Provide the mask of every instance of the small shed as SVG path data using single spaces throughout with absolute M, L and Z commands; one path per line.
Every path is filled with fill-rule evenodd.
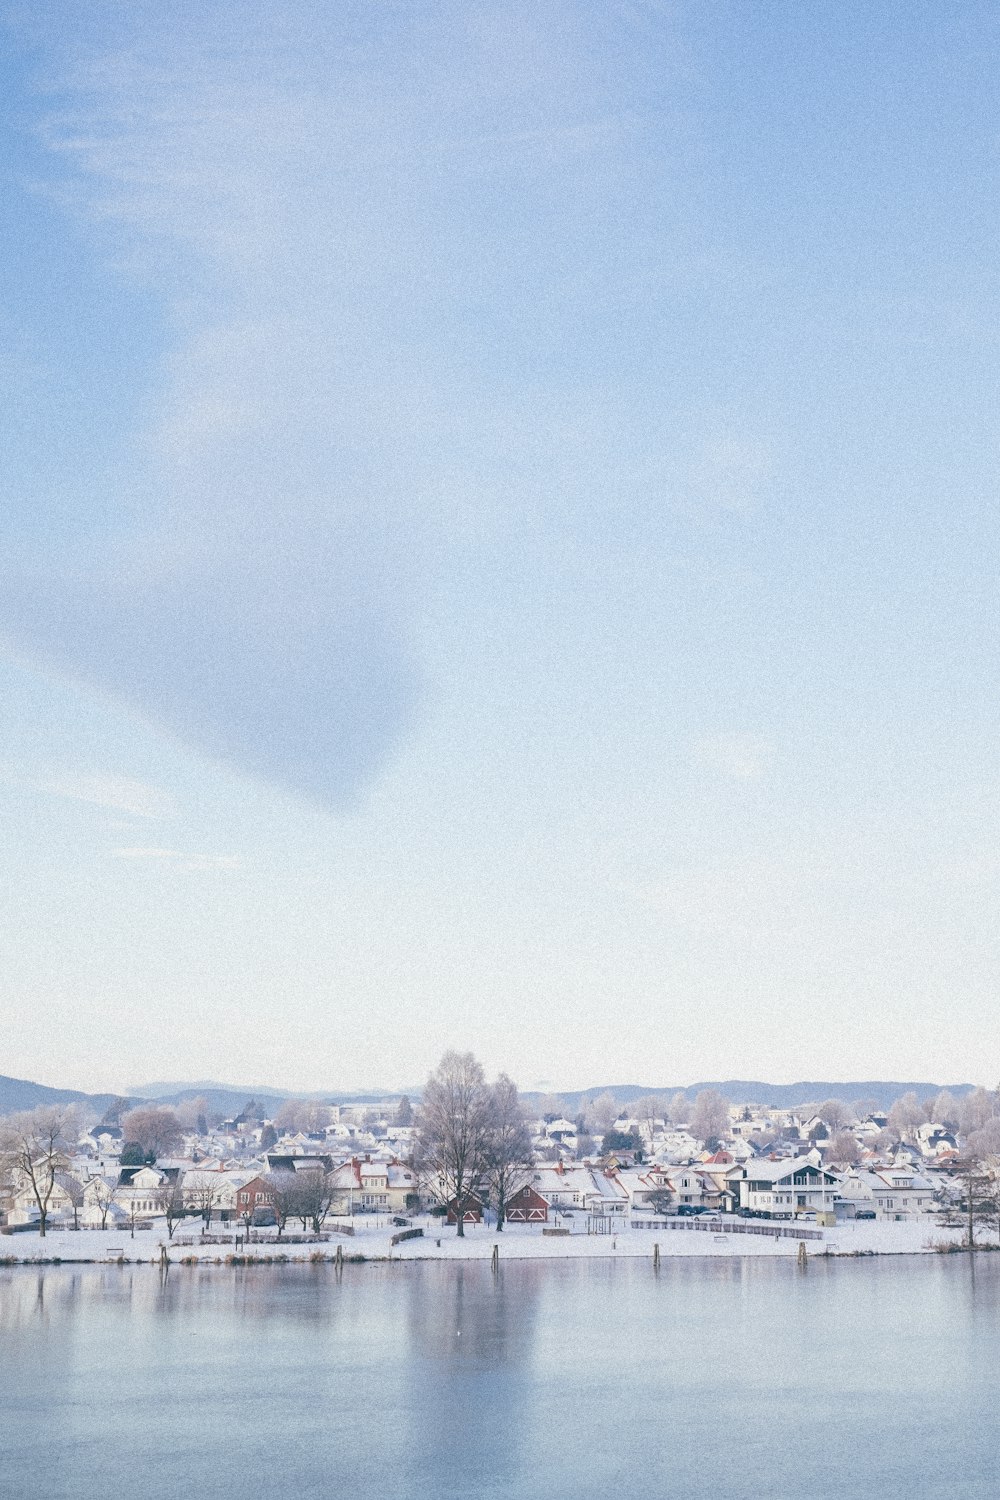
M 481 1223 L 483 1218 L 483 1210 L 484 1206 L 482 1200 L 475 1194 L 464 1195 L 462 1219 L 464 1223 Z M 458 1224 L 458 1198 L 452 1198 L 447 1205 L 447 1224 Z
M 508 1223 L 547 1223 L 549 1216 L 549 1202 L 530 1185 L 525 1185 L 513 1195 L 507 1206 L 505 1217 Z

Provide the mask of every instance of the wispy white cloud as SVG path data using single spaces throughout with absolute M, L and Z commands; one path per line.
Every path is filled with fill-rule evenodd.
M 177 815 L 175 800 L 166 792 L 141 780 L 104 773 L 84 773 L 72 771 L 62 771 L 36 777 L 19 776 L 18 780 L 45 794 L 86 803 L 150 820 L 170 819 Z
M 184 858 L 181 851 L 172 848 L 154 847 L 123 847 L 113 850 L 114 857 L 123 859 L 148 860 L 171 860 Z
M 132 847 L 120 847 L 112 851 L 114 858 L 132 861 L 167 862 L 191 872 L 240 869 L 242 862 L 238 855 L 198 853 L 190 854 L 176 848 L 162 847 Z

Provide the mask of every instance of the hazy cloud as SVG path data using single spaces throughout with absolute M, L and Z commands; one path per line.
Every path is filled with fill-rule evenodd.
M 773 758 L 774 746 L 769 740 L 761 736 L 745 733 L 725 733 L 704 738 L 697 743 L 696 752 L 699 759 L 710 768 L 723 776 L 735 781 L 757 781 L 765 774 Z
M 229 6 L 95 6 L 69 43 L 44 138 L 66 167 L 61 195 L 124 270 L 166 298 L 176 336 L 138 470 L 121 481 L 141 494 L 143 522 L 62 558 L 25 559 L 3 579 L 0 628 L 17 651 L 98 686 L 209 756 L 331 802 L 348 801 L 392 755 L 422 700 L 415 636 L 422 588 L 456 544 L 524 533 L 523 517 L 605 538 L 662 525 L 664 489 L 676 490 L 677 425 L 637 375 L 632 388 L 579 387 L 575 340 L 586 363 L 626 326 L 645 325 L 665 285 L 696 280 L 663 154 L 661 114 L 670 29 L 654 7 L 579 8 L 563 3 L 394 8 L 250 5 L 254 23 L 234 29 Z M 740 506 L 766 463 L 749 439 L 725 435 L 688 441 L 681 490 Z M 625 56 L 619 44 L 638 25 L 642 48 Z
M 113 857 L 123 860 L 172 863 L 188 871 L 234 870 L 241 867 L 240 857 L 236 855 L 208 854 L 187 854 L 178 849 L 158 847 L 123 847 L 113 850 Z
M 151 820 L 171 818 L 176 815 L 176 804 L 168 794 L 139 780 L 99 773 L 56 772 L 50 775 L 37 778 L 22 778 L 24 783 L 43 793 L 91 804 Z

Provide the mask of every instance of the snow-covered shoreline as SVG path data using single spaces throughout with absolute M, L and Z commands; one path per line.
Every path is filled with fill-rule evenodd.
M 393 1245 L 394 1227 L 380 1223 L 369 1225 L 355 1221 L 353 1235 L 333 1232 L 328 1239 L 297 1244 L 273 1240 L 248 1245 L 232 1235 L 213 1234 L 229 1243 L 205 1243 L 189 1233 L 175 1235 L 172 1242 L 158 1225 L 133 1237 L 119 1230 L 94 1231 L 50 1230 L 43 1240 L 36 1232 L 0 1238 L 0 1264 L 159 1263 L 213 1265 L 333 1262 L 339 1253 L 344 1261 L 457 1261 L 490 1260 L 496 1248 L 500 1261 L 607 1258 L 652 1260 L 657 1245 L 661 1260 L 695 1256 L 717 1258 L 797 1257 L 803 1245 L 807 1257 L 936 1253 L 941 1246 L 962 1244 L 963 1230 L 930 1222 L 853 1222 L 822 1231 L 821 1237 L 805 1240 L 746 1234 L 623 1228 L 609 1235 L 590 1235 L 575 1230 L 568 1235 L 544 1235 L 538 1226 L 507 1225 L 502 1233 L 486 1225 L 468 1225 L 463 1239 L 453 1228 L 423 1221 L 424 1235 Z

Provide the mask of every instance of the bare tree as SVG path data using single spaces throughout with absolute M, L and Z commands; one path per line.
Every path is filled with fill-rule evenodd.
M 729 1130 L 729 1103 L 716 1089 L 700 1090 L 696 1098 L 690 1121 L 690 1131 L 695 1138 L 706 1143 L 717 1142 L 727 1135 Z
M 100 1229 L 105 1230 L 109 1214 L 112 1207 L 117 1200 L 119 1191 L 117 1179 L 101 1176 L 90 1180 L 88 1187 L 91 1198 L 101 1217 Z
M 852 1120 L 852 1114 L 848 1105 L 841 1099 L 833 1098 L 827 1100 L 818 1107 L 817 1114 L 833 1133 L 840 1131 Z
M 448 1051 L 429 1078 L 423 1090 L 420 1110 L 417 1160 L 421 1174 L 443 1192 L 445 1201 L 455 1201 L 458 1236 L 464 1237 L 464 1214 L 470 1197 L 480 1189 L 484 1175 L 489 1132 L 490 1098 L 482 1067 L 472 1054 Z
M 864 1121 L 880 1110 L 879 1100 L 871 1097 L 863 1097 L 852 1102 L 851 1109 L 857 1120 Z
M 648 1150 L 652 1153 L 655 1133 L 658 1122 L 665 1117 L 667 1110 L 666 1102 L 659 1096 L 654 1094 L 647 1094 L 636 1100 L 632 1107 L 632 1113 L 640 1130 L 644 1135 L 648 1144 Z
M 533 1158 L 531 1137 L 524 1108 L 520 1100 L 516 1084 L 505 1074 L 501 1073 L 490 1091 L 488 1103 L 488 1127 L 485 1152 L 485 1175 L 496 1212 L 497 1229 L 502 1232 L 508 1205 L 515 1193 L 530 1180 Z
M 844 1165 L 857 1165 L 861 1159 L 861 1151 L 855 1138 L 850 1131 L 840 1130 L 834 1134 L 828 1149 L 829 1160 Z
M 38 1210 L 40 1236 L 45 1237 L 53 1194 L 57 1187 L 57 1177 L 66 1169 L 69 1146 L 77 1135 L 75 1110 L 62 1106 L 41 1106 L 33 1110 L 11 1116 L 0 1124 L 0 1152 L 4 1157 L 13 1178 L 24 1188 L 29 1188 Z
M 915 1092 L 909 1091 L 894 1102 L 888 1116 L 889 1126 L 898 1132 L 903 1139 L 911 1139 L 916 1128 L 925 1121 L 925 1112 Z
M 70 1172 L 58 1172 L 56 1178 L 58 1185 L 69 1199 L 73 1216 L 73 1229 L 79 1231 L 79 1212 L 85 1200 L 84 1184 Z
M 182 1101 L 178 1106 L 176 1112 L 179 1123 L 185 1131 L 203 1135 L 207 1133 L 209 1117 L 212 1113 L 207 1098 L 203 1095 Z
M 184 1195 L 186 1206 L 194 1210 L 203 1222 L 203 1232 L 207 1232 L 211 1224 L 212 1213 L 221 1200 L 221 1186 L 210 1172 L 200 1172 L 191 1180 L 185 1182 Z
M 157 1203 L 166 1220 L 168 1239 L 172 1239 L 176 1226 L 187 1214 L 189 1205 L 185 1194 L 183 1182 L 183 1173 L 179 1171 L 163 1185 L 157 1196 Z
M 317 1169 L 300 1171 L 293 1174 L 296 1180 L 294 1214 L 301 1219 L 304 1231 L 311 1226 L 313 1233 L 319 1236 L 323 1225 L 333 1206 L 337 1193 L 334 1183 L 334 1174 Z
M 1000 1118 L 995 1117 L 988 1119 L 981 1129 L 973 1132 L 967 1137 L 967 1149 L 970 1156 L 979 1161 L 985 1161 L 1000 1158 Z
M 646 1193 L 646 1200 L 655 1213 L 662 1214 L 668 1213 L 673 1205 L 674 1193 L 670 1188 L 665 1186 Z
M 930 1120 L 952 1130 L 957 1130 L 959 1119 L 959 1107 L 958 1102 L 949 1090 L 940 1090 L 933 1100 L 929 1116 Z
M 124 1142 L 139 1145 L 146 1156 L 155 1159 L 176 1150 L 180 1146 L 183 1136 L 182 1124 L 173 1109 L 161 1106 L 139 1107 L 123 1117 L 122 1125 Z
M 959 1104 L 958 1119 L 959 1129 L 963 1135 L 969 1135 L 982 1129 L 994 1115 L 994 1099 L 985 1088 L 977 1087 L 964 1097 Z
M 609 1091 L 605 1091 L 596 1097 L 588 1106 L 586 1113 L 586 1123 L 592 1133 L 603 1137 L 613 1126 L 619 1114 L 619 1104 L 614 1094 Z
M 967 1228 L 967 1248 L 974 1251 L 977 1247 L 974 1230 L 978 1224 L 985 1223 L 991 1225 L 998 1216 L 997 1203 L 997 1186 L 981 1162 L 970 1155 L 963 1160 L 960 1167 L 962 1190 L 962 1205 L 966 1216 Z
M 278 1239 L 282 1235 L 289 1218 L 295 1215 L 298 1201 L 299 1185 L 296 1181 L 296 1172 L 289 1170 L 281 1170 L 270 1173 L 267 1179 L 271 1197 L 271 1203 L 278 1231 Z
M 279 1133 L 294 1133 L 300 1129 L 300 1117 L 306 1101 L 299 1099 L 286 1099 L 279 1108 L 274 1118 L 274 1124 Z
M 691 1117 L 692 1105 L 683 1091 L 676 1091 L 671 1099 L 669 1106 L 669 1117 L 672 1124 L 679 1125 L 684 1125 L 688 1123 Z

